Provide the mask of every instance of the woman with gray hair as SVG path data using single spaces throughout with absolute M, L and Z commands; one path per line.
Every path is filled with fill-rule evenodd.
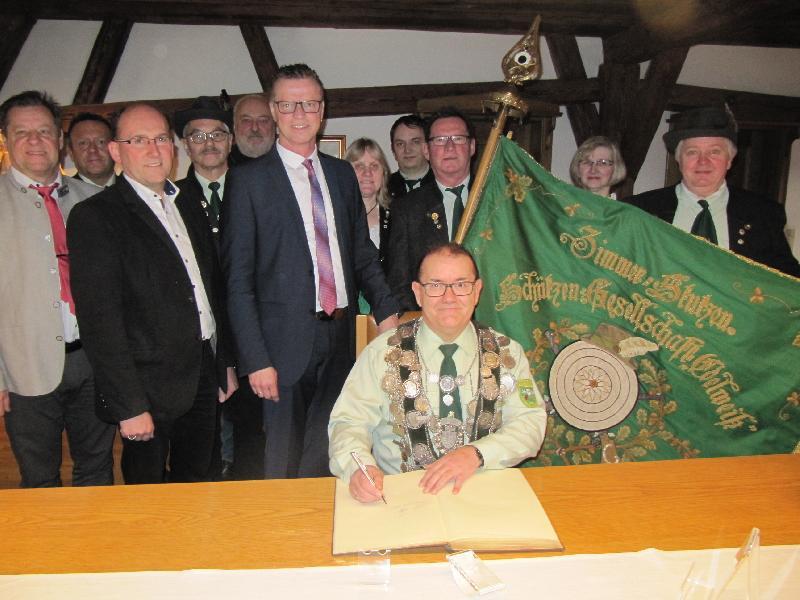
M 611 193 L 611 189 L 626 178 L 626 168 L 617 143 L 604 136 L 593 136 L 584 141 L 578 148 L 570 164 L 570 175 L 574 185 L 600 195 L 616 199 L 616 195 Z
M 384 153 L 376 141 L 368 138 L 358 138 L 348 148 L 344 158 L 353 165 L 356 174 L 365 208 L 369 229 L 370 238 L 379 251 L 381 261 L 383 261 L 389 233 L 389 206 L 391 199 L 388 192 L 389 167 Z

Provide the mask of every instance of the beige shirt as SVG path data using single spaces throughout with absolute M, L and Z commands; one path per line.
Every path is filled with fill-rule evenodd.
M 384 358 L 387 347 L 387 338 L 395 332 L 389 331 L 378 337 L 364 349 L 351 372 L 333 409 L 328 427 L 330 468 L 334 475 L 348 481 L 356 467 L 350 454 L 355 449 L 366 464 L 376 465 L 386 474 L 400 473 L 401 457 L 398 437 L 394 434 L 389 395 L 381 389 L 381 381 L 387 370 L 387 364 Z M 494 432 L 471 443 L 479 449 L 484 458 L 484 468 L 493 469 L 513 466 L 537 453 L 544 438 L 546 423 L 543 398 L 534 384 L 533 391 L 526 404 L 520 396 L 519 386 L 505 398 L 502 408 L 502 426 Z M 477 335 L 471 323 L 454 341 L 460 347 L 453 356 L 459 374 L 470 374 L 460 389 L 462 414 L 467 415 L 467 406 L 477 390 L 479 376 L 477 360 L 473 360 L 477 349 Z M 438 347 L 445 342 L 422 322 L 417 337 L 417 344 L 422 362 L 430 372 L 439 372 L 443 356 Z M 527 359 L 521 346 L 512 340 L 508 348 L 517 365 L 508 371 L 515 376 L 517 382 L 532 379 Z M 438 384 L 426 382 L 426 394 L 434 412 L 438 412 L 439 400 Z
M 25 396 L 38 396 L 52 392 L 62 380 L 65 355 L 65 334 L 57 259 L 54 251 L 50 221 L 44 204 L 35 190 L 29 189 L 13 178 L 10 172 L 0 176 L 0 282 L 0 391 L 7 390 Z M 83 182 L 69 180 L 69 192 L 59 198 L 58 202 L 66 221 L 73 206 L 98 191 L 92 186 Z

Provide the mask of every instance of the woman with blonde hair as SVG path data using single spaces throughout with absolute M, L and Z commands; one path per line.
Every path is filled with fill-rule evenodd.
M 390 172 L 385 155 L 378 143 L 371 139 L 362 137 L 350 144 L 344 158 L 353 165 L 357 177 L 363 200 L 368 221 L 370 238 L 379 251 L 382 262 L 389 231 L 389 206 L 391 199 L 388 192 L 388 180 Z
M 385 155 L 378 143 L 371 139 L 362 137 L 351 143 L 346 152 L 344 159 L 353 165 L 359 185 L 366 213 L 369 230 L 370 239 L 378 249 L 381 262 L 383 264 L 389 236 L 390 216 L 389 206 L 391 198 L 388 192 L 388 181 L 390 172 Z M 359 309 L 362 314 L 370 313 L 370 308 L 363 296 L 359 295 Z
M 615 141 L 603 136 L 595 136 L 587 139 L 578 147 L 570 165 L 570 176 L 575 186 L 591 191 L 596 194 L 616 199 L 616 195 L 611 193 L 611 189 L 626 178 L 626 167 L 618 146 Z

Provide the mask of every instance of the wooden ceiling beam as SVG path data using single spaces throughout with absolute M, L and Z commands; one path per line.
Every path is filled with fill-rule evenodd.
M 677 80 L 688 53 L 688 47 L 664 50 L 651 61 L 644 78 L 638 85 L 638 91 L 634 94 L 635 102 L 632 123 L 626 128 L 624 140 L 625 151 L 624 155 L 628 172 L 628 177 L 632 182 L 636 179 L 645 159 L 668 104 L 670 93 Z
M 555 33 L 550 33 L 545 36 L 556 73 L 560 80 L 569 81 L 586 81 L 587 77 L 575 36 L 571 35 Z M 566 103 L 568 117 L 577 146 L 599 131 L 599 115 L 594 103 Z
M 309 0 L 151 0 L 27 0 L 22 7 L 0 7 L 0 13 L 22 12 L 39 18 L 69 20 L 89 20 L 124 18 L 143 23 L 233 25 L 249 22 L 267 23 L 275 27 L 298 27 L 390 29 L 520 34 L 527 32 L 533 17 L 541 13 L 543 20 L 543 30 L 591 36 L 606 36 L 635 24 L 635 17 L 628 0 L 605 0 L 600 8 L 595 0 L 528 0 L 524 2 L 507 0 L 377 0 L 365 3 L 361 0 L 338 0 L 334 3 Z
M 263 25 L 255 23 L 242 23 L 239 26 L 258 77 L 261 87 L 264 92 L 268 91 L 279 67 L 267 35 Z
M 392 115 L 414 112 L 420 100 L 489 93 L 506 89 L 507 83 L 493 82 L 406 85 L 331 89 L 326 90 L 326 117 L 333 118 Z M 583 82 L 564 82 L 557 80 L 544 80 L 528 83 L 519 95 L 528 100 L 556 104 L 563 104 L 573 98 L 581 102 L 591 102 L 599 100 L 599 87 L 597 79 L 590 79 Z M 64 121 L 65 125 L 78 112 L 89 111 L 109 116 L 136 100 L 125 102 L 88 105 L 75 105 L 64 107 Z M 194 98 L 146 100 L 168 114 L 189 107 Z M 230 100 L 234 102 L 241 96 L 232 96 Z
M 681 111 L 695 107 L 728 104 L 738 121 L 754 124 L 758 123 L 765 126 L 800 125 L 800 98 L 796 97 L 764 94 L 759 93 L 701 87 L 682 84 L 677 84 L 672 87 L 666 109 L 672 111 Z
M 637 100 L 635 96 L 639 79 L 639 66 L 614 63 L 607 60 L 600 66 L 599 77 L 602 99 L 600 105 L 600 133 L 622 144 L 625 137 L 626 130 L 630 125 Z
M 16 14 L 0 20 L 0 88 L 2 88 L 20 52 L 36 22 L 36 18 L 24 15 Z
M 74 96 L 73 104 L 97 104 L 103 101 L 111 84 L 121 57 L 123 53 L 133 25 L 132 21 L 117 19 L 111 19 L 104 21 L 97 36 L 81 80 Z
M 793 31 L 796 39 L 796 31 L 800 21 L 800 6 L 796 3 L 783 0 L 760 0 L 756 2 L 743 2 L 739 0 L 705 0 L 698 2 L 638 3 L 640 22 L 627 29 L 605 39 L 604 47 L 607 60 L 618 63 L 636 63 L 650 60 L 664 50 L 706 43 L 744 43 L 755 40 L 758 45 L 778 45 Z M 790 46 L 797 47 L 796 41 Z

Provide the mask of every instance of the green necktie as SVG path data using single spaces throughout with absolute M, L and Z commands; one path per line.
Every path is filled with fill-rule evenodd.
M 453 356 L 458 348 L 458 344 L 445 344 L 438 347 L 444 356 L 440 369 L 440 377 L 439 381 L 440 391 L 440 395 L 439 418 L 447 417 L 449 413 L 453 413 L 454 418 L 462 420 L 459 391 L 455 381 L 457 376 L 457 371 Z
M 716 231 L 711 213 L 709 209 L 709 205 L 706 200 L 702 199 L 697 202 L 703 208 L 697 216 L 692 226 L 691 231 L 692 234 L 702 237 L 715 244 L 718 243 Z
M 215 222 L 219 223 L 219 218 L 221 203 L 221 199 L 218 192 L 219 188 L 221 187 L 219 182 L 215 181 L 209 183 L 208 186 L 211 191 L 210 200 L 210 206 Z
M 461 194 L 464 186 L 463 184 L 450 188 L 444 188 L 448 191 L 452 193 L 456 196 L 453 211 L 451 241 L 455 238 L 456 234 L 464 209 L 463 203 L 461 198 Z

